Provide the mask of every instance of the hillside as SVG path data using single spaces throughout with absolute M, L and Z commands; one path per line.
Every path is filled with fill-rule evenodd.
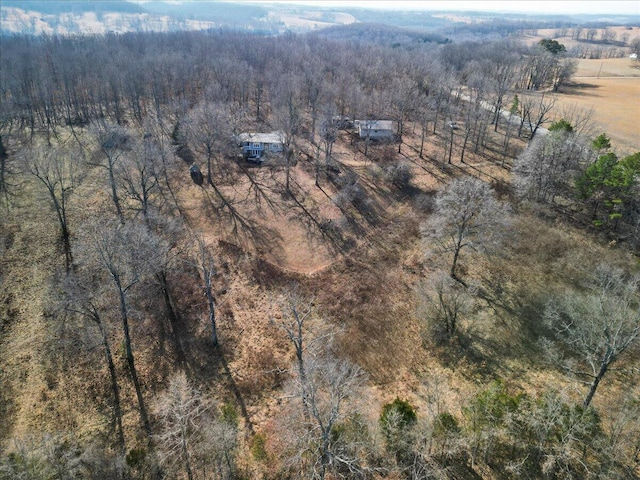
M 480 44 L 428 41 L 412 34 L 398 41 L 399 29 L 357 24 L 332 35 L 258 35 L 229 30 L 64 37 L 3 36 L 3 93 L 0 103 L 0 479 L 310 478 L 401 479 L 639 478 L 640 399 L 640 262 L 640 165 L 637 140 L 624 126 L 637 115 L 633 103 L 618 103 L 617 116 L 590 118 L 559 103 L 571 96 L 607 104 L 621 92 L 591 77 L 563 85 L 557 99 L 550 90 L 555 77 L 539 79 L 540 90 L 522 88 L 535 60 L 559 61 L 501 40 Z M 240 133 L 269 133 L 240 145 Z M 613 61 L 597 71 L 627 71 Z M 594 67 L 583 61 L 578 72 L 588 75 Z M 353 33 L 372 31 L 355 42 Z
M 417 10 L 413 8 L 396 10 L 329 6 L 322 6 L 310 3 L 297 4 L 258 2 L 240 2 L 213 0 L 140 1 L 120 0 L 97 1 L 83 0 L 4 0 L 0 6 L 0 34 L 26 33 L 31 34 L 90 34 L 161 31 L 204 30 L 223 27 L 268 34 L 291 32 L 306 32 L 356 23 L 384 25 L 422 34 L 433 35 L 441 38 L 472 39 L 528 35 L 532 31 L 556 31 L 577 28 L 592 29 L 638 27 L 638 13 L 630 11 L 628 15 L 567 15 L 530 14 L 523 17 L 519 14 L 475 11 L 441 11 Z

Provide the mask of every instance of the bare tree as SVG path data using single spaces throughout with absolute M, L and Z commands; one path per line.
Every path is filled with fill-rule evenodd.
M 170 464 L 176 462 L 182 464 L 188 479 L 193 480 L 194 476 L 192 459 L 194 438 L 198 433 L 198 425 L 200 418 L 207 409 L 202 394 L 191 385 L 183 371 L 179 371 L 173 375 L 167 389 L 159 395 L 155 403 L 155 408 L 161 424 L 160 433 L 156 436 L 163 453 L 162 462 Z
M 566 192 L 575 174 L 576 169 L 582 159 L 589 155 L 589 150 L 580 137 L 563 130 L 551 132 L 543 137 L 536 138 L 516 160 L 513 171 L 515 177 L 514 184 L 519 194 L 525 198 L 543 202 L 549 201 L 554 202 L 556 197 Z
M 572 29 L 572 33 L 571 38 L 576 40 L 580 40 L 581 35 L 583 32 L 583 28 L 581 27 L 577 27 Z
M 211 327 L 211 337 L 213 346 L 217 347 L 219 342 L 216 319 L 216 302 L 213 289 L 213 282 L 217 274 L 214 258 L 209 246 L 208 246 L 201 234 L 196 240 L 196 250 L 194 254 L 194 263 L 197 267 L 198 272 L 202 282 L 202 287 L 207 300 L 209 316 L 209 323 Z
M 586 32 L 586 41 L 591 42 L 593 42 L 598 32 L 599 31 L 595 28 L 588 28 Z
M 7 148 L 3 140 L 3 136 L 0 134 L 0 197 L 6 201 L 8 199 L 9 189 L 9 185 L 8 178 L 9 172 L 8 163 L 9 155 L 7 151 Z M 0 131 L 2 130 L 0 126 Z
M 116 170 L 121 158 L 125 151 L 130 150 L 132 142 L 130 134 L 127 129 L 119 125 L 109 124 L 96 124 L 94 128 L 99 146 L 101 152 L 107 160 L 106 165 L 98 164 L 107 170 L 111 198 L 114 204 L 118 218 L 121 224 L 126 223 L 118 189 Z
M 310 357 L 305 364 L 305 388 L 308 398 L 309 413 L 307 418 L 295 414 L 295 409 L 290 412 L 286 427 L 289 446 L 287 464 L 301 474 L 313 479 L 323 479 L 332 473 L 337 474 L 345 474 L 352 478 L 365 473 L 366 467 L 363 462 L 359 443 L 366 439 L 362 432 L 363 426 L 359 425 L 357 401 L 365 379 L 363 372 L 350 362 L 336 359 L 333 355 L 326 353 Z M 302 381 L 299 377 L 288 387 L 292 393 L 292 398 L 296 398 L 301 389 L 298 383 Z M 350 439 L 347 433 L 351 427 L 361 431 Z
M 82 156 L 81 152 L 67 147 L 58 147 L 54 148 L 36 147 L 25 153 L 26 168 L 46 189 L 57 218 L 60 229 L 60 237 L 65 257 L 65 265 L 68 272 L 73 260 L 71 246 L 71 235 L 68 215 L 69 199 L 73 191 L 80 183 L 83 177 L 83 170 L 81 166 Z
M 633 465 L 638 463 L 640 456 L 640 393 L 637 387 L 625 391 L 624 399 L 616 405 L 612 405 L 610 413 L 613 420 L 605 425 L 606 433 L 606 440 L 603 444 L 603 448 L 613 468 L 616 464 L 626 466 L 629 472 L 634 468 Z
M 597 135 L 593 121 L 595 113 L 594 108 L 581 107 L 575 104 L 570 105 L 563 105 L 558 113 L 560 118 L 565 120 L 573 127 L 573 132 L 581 136 L 592 138 L 596 137 Z
M 62 307 L 65 311 L 83 318 L 98 329 L 106 363 L 108 368 L 111 390 L 113 398 L 113 418 L 112 422 L 121 454 L 125 455 L 125 440 L 122 422 L 122 410 L 119 385 L 113 356 L 106 325 L 103 319 L 102 288 L 87 270 L 79 272 L 70 272 L 60 281 L 64 294 Z
M 288 339 L 292 344 L 294 348 L 296 359 L 296 364 L 300 390 L 299 394 L 302 404 L 302 409 L 305 419 L 309 419 L 309 396 L 307 390 L 307 384 L 305 360 L 307 347 L 306 343 L 311 340 L 307 334 L 308 325 L 305 327 L 305 322 L 310 318 L 312 311 L 312 302 L 304 303 L 296 292 L 293 290 L 285 301 L 286 305 L 282 305 L 282 313 L 284 320 L 279 325 L 286 334 Z
M 613 363 L 636 347 L 640 333 L 640 317 L 638 288 L 640 284 L 640 276 L 629 277 L 620 270 L 604 265 L 597 267 L 586 293 L 569 292 L 555 298 L 548 304 L 544 314 L 545 321 L 554 335 L 544 343 L 566 371 L 583 379 L 589 388 L 582 405 L 585 409 L 589 406 L 598 387 Z
M 575 74 L 577 70 L 577 61 L 572 58 L 563 57 L 559 59 L 555 67 L 552 83 L 552 88 L 553 92 L 558 92 L 559 88 L 569 83 L 571 79 Z
M 206 175 L 208 183 L 213 186 L 213 163 L 214 158 L 227 150 L 232 141 L 231 132 L 229 128 L 229 112 L 225 105 L 206 102 L 196 106 L 190 114 L 186 123 L 187 135 L 188 140 L 195 150 L 205 156 L 207 171 Z
M 450 276 L 454 279 L 461 281 L 457 273 L 458 262 L 462 250 L 468 247 L 474 250 L 481 249 L 489 249 L 504 239 L 505 230 L 509 222 L 508 205 L 496 199 L 490 186 L 484 182 L 473 177 L 465 177 L 454 180 L 437 194 L 435 214 L 421 227 L 423 237 L 427 240 L 436 242 L 441 252 L 452 253 Z
M 454 281 L 450 276 L 443 272 L 436 272 L 428 281 L 421 284 L 418 288 L 418 315 L 424 323 L 427 340 L 445 341 L 455 335 L 464 316 L 469 313 L 472 305 L 473 290 Z
M 558 62 L 558 57 L 539 45 L 533 45 L 525 58 L 525 62 L 520 71 L 519 87 L 526 90 L 540 90 L 547 86 L 552 85 Z
M 391 92 L 390 105 L 393 117 L 397 126 L 398 148 L 398 154 L 401 151 L 402 139 L 406 122 L 408 118 L 416 109 L 416 98 L 418 93 L 418 89 L 416 83 L 406 75 L 402 77 L 394 77 L 392 85 L 390 87 Z
M 489 85 L 487 80 L 483 75 L 479 74 L 471 73 L 468 80 L 468 101 L 464 102 L 461 109 L 464 116 L 464 131 L 465 131 L 461 154 L 461 162 L 464 163 L 464 156 L 469 138 L 474 146 L 474 151 L 476 154 L 484 143 L 489 122 L 490 121 L 487 98 Z
M 640 62 L 640 36 L 636 37 L 634 37 L 630 42 L 629 44 L 630 54 L 636 54 L 636 56 L 633 63 L 636 65 Z
M 452 99 L 452 93 L 457 83 L 454 75 L 441 64 L 437 62 L 430 71 L 429 78 L 428 95 L 430 108 L 434 112 L 433 119 L 433 134 L 437 134 L 438 119 L 442 119 L 443 126 L 446 126 L 451 118 L 450 110 Z
M 200 424 L 196 426 L 198 433 L 202 438 L 197 438 L 192 441 L 194 458 L 197 462 L 197 469 L 199 473 L 195 478 L 211 478 L 212 473 L 214 479 L 227 480 L 233 480 L 239 477 L 236 458 L 239 444 L 237 419 L 236 419 L 228 404 L 223 407 L 223 411 L 215 415 L 211 412 L 204 416 Z
M 163 176 L 162 154 L 148 137 L 142 142 L 136 142 L 132 149 L 116 166 L 115 171 L 126 197 L 133 203 L 133 208 L 136 212 L 141 214 L 145 222 L 149 222 L 149 216 L 154 206 L 154 196 L 159 190 L 159 181 Z
M 512 135 L 513 125 L 518 121 L 513 118 L 517 115 L 519 107 L 519 99 L 517 95 L 515 95 L 509 109 L 508 114 L 506 121 L 505 134 L 505 138 L 503 146 L 503 157 L 501 165 L 504 169 L 505 164 L 505 160 L 509 155 L 509 142 Z
M 503 42 L 493 42 L 485 47 L 486 53 L 486 57 L 482 64 L 482 71 L 487 80 L 494 115 L 493 122 L 495 132 L 497 130 L 503 107 L 504 100 L 507 93 L 513 86 L 518 66 L 520 62 L 520 56 L 516 50 L 516 46 L 510 42 L 501 41 Z
M 539 95 L 522 95 L 519 104 L 520 126 L 518 130 L 518 137 L 522 136 L 522 131 L 525 125 L 529 130 L 530 134 L 529 139 L 532 140 L 541 126 L 550 121 L 550 113 L 554 107 L 557 100 L 556 95 L 549 95 L 543 93 Z
M 142 281 L 158 272 L 167 246 L 144 225 L 133 223 L 124 225 L 99 219 L 82 226 L 82 245 L 84 256 L 85 268 L 96 268 L 107 276 L 105 280 L 110 282 L 118 299 L 120 318 L 124 338 L 125 354 L 130 375 L 135 388 L 141 420 L 146 434 L 151 437 L 151 428 L 136 367 L 130 331 L 130 322 L 132 307 L 129 297 L 133 288 Z
M 301 66 L 304 71 L 302 83 L 302 89 L 309 106 L 309 112 L 311 119 L 311 123 L 309 131 L 311 143 L 315 143 L 316 127 L 319 109 L 326 95 L 325 91 L 327 84 L 324 79 L 321 69 L 322 66 L 314 62 L 306 61 Z
M 286 78 L 280 79 L 280 83 L 274 94 L 274 101 L 275 105 L 274 112 L 275 123 L 283 135 L 283 152 L 285 159 L 285 192 L 290 195 L 290 174 L 291 162 L 293 158 L 295 141 L 302 124 L 302 105 L 300 95 L 301 82 L 300 78 L 290 73 Z
M 319 187 L 319 177 L 321 169 L 320 157 L 321 149 L 324 150 L 324 160 L 323 165 L 326 167 L 331 158 L 333 147 L 338 137 L 339 129 L 343 121 L 341 116 L 336 116 L 334 107 L 330 105 L 325 105 L 322 109 L 322 115 L 320 125 L 318 129 L 320 138 L 318 145 L 315 169 L 315 184 Z
M 309 478 L 323 479 L 331 472 L 348 472 L 353 475 L 363 472 L 362 455 L 356 454 L 363 439 L 352 438 L 353 444 L 347 441 L 349 427 L 358 428 L 356 402 L 360 388 L 364 385 L 365 377 L 360 368 L 347 361 L 337 359 L 332 352 L 332 333 L 325 328 L 315 332 L 311 328 L 313 301 L 304 301 L 294 286 L 287 295 L 282 306 L 283 321 L 279 325 L 284 331 L 294 347 L 296 359 L 296 375 L 286 387 L 291 401 L 301 400 L 301 409 L 294 408 L 285 428 L 287 441 L 290 447 L 287 463 Z

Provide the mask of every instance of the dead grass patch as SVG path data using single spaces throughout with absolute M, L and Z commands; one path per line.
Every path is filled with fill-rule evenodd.
M 568 108 L 577 107 L 586 111 L 592 110 L 594 114 L 592 119 L 596 129 L 610 137 L 615 150 L 627 155 L 640 151 L 640 128 L 637 121 L 638 105 L 640 98 L 640 78 L 591 78 L 577 79 L 580 83 L 564 89 L 558 97 L 557 112 L 552 120 L 558 120 L 563 107 Z

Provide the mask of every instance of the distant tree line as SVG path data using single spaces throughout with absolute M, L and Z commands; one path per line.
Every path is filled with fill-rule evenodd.
M 316 121 L 318 106 L 330 103 L 341 114 L 355 117 L 391 115 L 398 100 L 392 98 L 391 84 L 410 84 L 412 88 L 404 89 L 414 111 L 423 110 L 428 106 L 417 102 L 426 95 L 426 103 L 444 105 L 436 97 L 442 88 L 448 88 L 446 104 L 455 85 L 465 84 L 479 65 L 488 74 L 482 100 L 491 102 L 496 90 L 513 87 L 523 74 L 536 80 L 521 82 L 523 88 L 538 89 L 568 81 L 569 75 L 560 75 L 556 66 L 549 71 L 542 50 L 509 43 L 509 57 L 504 58 L 504 42 L 471 42 L 440 46 L 431 42 L 416 44 L 410 49 L 368 44 L 366 32 L 361 42 L 333 40 L 324 36 L 300 36 L 266 37 L 231 31 L 206 32 L 138 33 L 84 37 L 62 36 L 3 36 L 2 103 L 2 123 L 14 123 L 32 130 L 43 129 L 53 134 L 59 125 L 81 126 L 101 118 L 120 123 L 133 120 L 140 122 L 149 113 L 165 117 L 167 113 L 182 116 L 201 101 L 233 105 L 252 110 L 257 119 L 265 118 L 280 96 L 281 78 L 286 78 L 296 97 L 311 107 Z

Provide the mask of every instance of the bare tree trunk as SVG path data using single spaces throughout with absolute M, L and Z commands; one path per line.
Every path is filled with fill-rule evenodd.
M 98 326 L 101 334 L 102 342 L 110 376 L 111 388 L 113 396 L 114 408 L 114 418 L 116 434 L 121 454 L 125 453 L 126 449 L 122 423 L 122 412 L 120 400 L 119 387 L 117 381 L 116 371 L 106 331 L 100 318 L 95 312 L 92 316 L 94 321 Z
M 209 313 L 209 321 L 211 328 L 212 342 L 214 346 L 218 346 L 218 338 L 216 322 L 215 307 L 215 300 L 213 296 L 211 284 L 211 280 L 210 276 L 206 276 L 205 281 L 205 289 L 208 303 Z
M 172 296 L 167 277 L 166 270 L 163 269 L 156 275 L 161 289 L 171 329 L 171 333 L 179 361 L 182 362 L 186 359 L 183 350 L 179 333 L 179 314 L 175 306 L 175 303 Z
M 150 440 L 151 436 L 151 428 L 142 393 L 141 385 L 136 370 L 128 322 L 128 309 L 125 289 L 123 288 L 118 274 L 114 274 L 113 278 L 118 290 L 120 303 L 121 318 L 125 340 L 125 350 L 127 362 L 132 380 L 134 384 L 142 424 L 146 434 Z
M 288 195 L 290 195 L 290 164 L 291 160 L 292 152 L 289 146 L 286 147 L 285 161 L 285 165 L 286 181 L 285 190 Z
M 63 197 L 59 200 L 54 189 L 50 188 L 49 190 L 59 222 L 62 243 L 65 256 L 65 266 L 67 273 L 70 270 L 72 262 L 72 256 L 70 240 L 70 233 L 67 220 L 66 209 L 66 200 L 64 197 L 65 193 L 62 192 Z
M 600 382 L 606 373 L 610 364 L 612 360 L 612 353 L 609 349 L 604 358 L 601 362 L 600 368 L 593 381 L 590 386 L 589 391 L 583 403 L 583 408 L 586 410 L 589 406 L 596 391 Z
M 199 236 L 197 243 L 198 248 L 196 262 L 199 274 L 202 278 L 204 292 L 207 299 L 207 303 L 209 312 L 209 322 L 211 326 L 211 338 L 214 347 L 218 346 L 219 342 L 216 319 L 216 305 L 213 290 L 213 279 L 216 273 L 213 257 L 207 247 L 203 238 Z
M 8 192 L 7 191 L 6 175 L 7 173 L 6 163 L 8 158 L 8 155 L 1 136 L 0 137 L 0 196 L 6 196 Z
M 191 463 L 189 457 L 188 450 L 187 437 L 187 433 L 184 425 L 182 425 L 181 430 L 181 452 L 184 462 L 188 480 L 193 480 L 193 475 L 191 467 Z
M 465 134 L 463 143 L 462 148 L 460 160 L 463 164 L 465 163 L 464 158 L 465 153 L 467 144 L 468 143 L 468 139 L 470 135 L 470 130 L 465 128 Z
M 366 157 L 368 154 L 368 149 L 370 142 L 370 129 L 368 129 L 367 134 L 365 141 L 365 147 L 364 156 Z
M 503 152 L 503 156 L 501 166 L 503 169 L 505 165 L 505 160 L 507 156 L 508 152 L 509 141 L 511 136 L 511 123 L 512 115 L 510 114 L 508 118 L 507 123 L 505 135 L 505 139 Z
M 309 419 L 309 401 L 307 389 L 307 378 L 303 355 L 304 351 L 303 344 L 303 327 L 305 315 L 301 316 L 295 307 L 293 305 L 291 309 L 294 316 L 296 331 L 289 334 L 290 339 L 294 345 L 301 388 L 301 396 L 304 418 Z
M 456 244 L 456 248 L 454 250 L 454 254 L 450 271 L 450 276 L 454 279 L 458 279 L 456 272 L 457 263 L 459 258 L 460 248 L 461 250 L 460 242 L 459 240 Z
M 320 155 L 321 151 L 320 144 L 317 145 L 315 164 L 315 170 L 314 174 L 315 178 L 315 186 L 317 187 L 321 186 L 319 184 L 320 162 Z
M 119 220 L 122 225 L 125 223 L 124 216 L 118 195 L 117 190 L 117 186 L 115 178 L 114 167 L 115 160 L 110 157 L 108 159 L 108 169 L 109 179 L 111 191 L 111 196 L 115 206 L 117 215 Z
M 212 187 L 213 185 L 212 175 L 211 168 L 211 162 L 212 152 L 208 150 L 207 157 L 207 181 Z
M 420 158 L 423 159 L 423 153 L 425 140 L 427 128 L 428 128 L 428 122 L 426 121 L 422 124 L 421 135 L 421 139 L 419 155 Z

